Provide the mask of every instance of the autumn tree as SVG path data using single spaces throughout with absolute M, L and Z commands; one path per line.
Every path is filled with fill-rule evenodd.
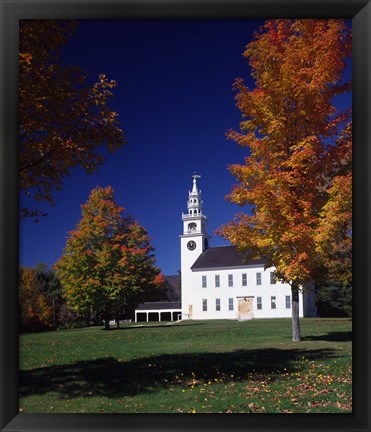
M 241 132 L 229 131 L 227 136 L 248 149 L 244 164 L 231 165 L 229 169 L 238 181 L 227 199 L 242 206 L 249 205 L 248 210 L 237 215 L 233 221 L 221 228 L 221 234 L 240 250 L 257 258 L 266 257 L 269 266 L 275 266 L 278 280 L 291 284 L 292 292 L 292 319 L 293 341 L 300 341 L 299 310 L 299 292 L 330 268 L 336 269 L 334 258 L 351 257 L 351 115 L 350 110 L 338 110 L 334 104 L 334 97 L 350 90 L 350 83 L 343 80 L 345 60 L 351 54 L 351 34 L 343 20 L 323 20 L 317 19 L 287 20 L 268 20 L 247 46 L 244 55 L 248 59 L 255 88 L 249 89 L 240 78 L 235 83 L 237 106 L 242 113 Z M 341 219 L 337 220 L 338 210 L 341 210 Z M 331 250 L 335 244 L 338 250 Z
M 19 187 L 24 199 L 28 197 L 34 200 L 47 202 L 53 205 L 55 191 L 62 188 L 64 178 L 69 175 L 73 167 L 80 166 L 91 174 L 104 159 L 101 149 L 105 148 L 112 152 L 119 148 L 124 142 L 123 133 L 119 126 L 117 113 L 109 108 L 109 101 L 113 95 L 112 90 L 116 85 L 115 81 L 109 80 L 102 73 L 94 84 L 88 84 L 87 73 L 76 66 L 64 66 L 60 60 L 61 48 L 71 37 L 76 27 L 76 23 L 70 20 L 20 20 L 19 33 Z M 20 216 L 37 218 L 43 212 L 27 205 L 20 208 Z
M 35 273 L 32 268 L 23 268 L 21 267 L 19 271 L 19 320 L 21 331 L 32 327 L 37 315 L 35 303 L 36 298 L 39 290 L 39 286 L 37 278 Z
M 52 329 L 55 325 L 53 310 L 53 304 L 51 300 L 46 294 L 37 272 L 33 267 L 21 267 L 19 273 L 19 317 L 20 327 L 22 331 L 33 331 L 48 330 Z
M 326 283 L 336 281 L 349 288 L 352 284 L 352 156 L 351 152 L 352 142 L 351 124 L 342 133 L 337 143 L 335 158 L 336 157 L 337 164 L 332 161 L 331 165 L 334 169 L 331 176 L 333 179 L 330 185 L 326 191 L 327 195 L 327 199 L 325 204 L 321 210 L 319 224 L 315 238 L 316 244 L 316 251 L 322 257 L 326 271 L 325 277 Z
M 105 322 L 105 327 L 109 329 L 109 320 L 116 317 L 123 311 L 132 311 L 140 301 L 155 299 L 164 287 L 164 281 L 163 276 L 155 265 L 154 249 L 150 244 L 150 240 L 145 229 L 129 216 L 123 216 L 124 209 L 115 203 L 113 188 L 109 186 L 105 188 L 99 187 L 93 189 L 87 201 L 82 207 L 82 217 L 75 230 L 70 231 L 63 255 L 56 265 L 57 273 L 62 282 L 63 294 L 67 301 L 67 306 L 74 312 L 87 312 L 92 309 L 100 311 Z

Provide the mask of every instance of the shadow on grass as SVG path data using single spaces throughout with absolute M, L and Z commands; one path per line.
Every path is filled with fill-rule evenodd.
M 50 392 L 57 393 L 61 399 L 99 397 L 118 398 L 135 395 L 155 392 L 159 389 L 177 385 L 184 386 L 194 378 L 194 373 L 199 381 L 210 381 L 217 377 L 221 378 L 224 382 L 239 381 L 246 378 L 249 373 L 254 374 L 255 379 L 262 379 L 268 375 L 272 378 L 285 368 L 287 373 L 300 370 L 300 360 L 304 357 L 309 360 L 329 358 L 335 358 L 339 355 L 334 351 L 325 349 L 308 350 L 292 349 L 254 349 L 250 350 L 240 350 L 224 353 L 202 353 L 170 354 L 134 359 L 125 362 L 112 358 L 105 358 L 78 362 L 60 366 L 44 367 L 20 372 L 20 397 L 35 395 L 43 395 Z
M 344 332 L 330 332 L 326 334 L 319 335 L 315 335 L 303 337 L 300 339 L 303 341 L 322 341 L 341 342 L 352 341 L 352 332 L 348 331 Z

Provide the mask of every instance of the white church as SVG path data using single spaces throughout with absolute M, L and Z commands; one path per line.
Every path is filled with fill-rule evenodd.
M 138 313 L 147 313 L 146 322 L 150 314 L 158 314 L 158 321 L 163 321 L 162 316 L 166 316 L 167 320 L 188 319 L 200 320 L 211 319 L 227 319 L 242 320 L 258 318 L 274 318 L 291 317 L 291 288 L 289 284 L 281 283 L 275 280 L 274 273 L 275 267 L 265 268 L 265 260 L 248 260 L 232 246 L 209 247 L 209 241 L 210 237 L 207 233 L 207 218 L 203 213 L 203 203 L 201 193 L 197 185 L 197 179 L 201 176 L 193 175 L 193 190 L 188 192 L 187 213 L 182 213 L 183 232 L 180 236 L 181 258 L 181 302 L 166 303 L 162 302 L 140 304 L 135 312 L 136 322 Z M 316 316 L 315 298 L 313 290 L 305 294 L 299 293 L 299 317 Z

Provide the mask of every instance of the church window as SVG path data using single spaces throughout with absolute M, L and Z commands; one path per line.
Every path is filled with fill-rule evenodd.
M 259 272 L 257 273 L 256 274 L 256 285 L 261 285 L 262 283 L 261 277 L 261 273 Z
M 233 274 L 229 274 L 228 277 L 228 286 L 231 287 L 233 286 Z
M 277 297 L 273 296 L 271 298 L 271 309 L 276 309 L 276 298 Z
M 216 299 L 216 311 L 220 311 L 221 309 L 220 299 L 218 299 L 220 298 Z
M 207 311 L 207 299 L 203 299 L 202 302 L 202 309 L 204 312 Z
M 207 286 L 207 276 L 205 275 L 203 276 L 202 277 L 202 288 L 206 288 Z
M 229 311 L 233 311 L 234 309 L 234 305 L 233 298 L 229 298 L 228 301 L 228 305 Z
M 220 287 L 220 275 L 215 275 L 215 287 Z
M 270 272 L 270 282 L 271 284 L 275 284 L 276 282 L 275 272 Z
M 257 297 L 257 309 L 262 309 L 262 297 Z
M 288 294 L 288 296 L 285 296 L 285 299 L 286 309 L 290 309 L 291 307 L 291 298 Z
M 194 230 L 195 230 L 197 226 L 196 223 L 193 222 L 188 224 L 188 229 L 189 231 Z
M 242 274 L 242 286 L 247 286 L 247 274 Z

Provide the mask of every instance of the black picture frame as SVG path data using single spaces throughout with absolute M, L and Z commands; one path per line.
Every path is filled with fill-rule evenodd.
M 339 0 L 293 0 L 245 0 L 235 1 L 221 0 L 179 1 L 139 0 L 135 1 L 115 0 L 46 1 L 26 0 L 0 0 L 1 56 L 1 148 L 0 162 L 1 214 L 0 236 L 1 240 L 0 261 L 1 353 L 0 362 L 0 430 L 5 432 L 20 431 L 202 431 L 240 430 L 257 431 L 370 431 L 370 345 L 370 185 L 371 87 L 370 62 L 371 44 L 371 1 Z M 354 254 L 353 341 L 353 414 L 282 414 L 278 415 L 248 414 L 225 415 L 211 414 L 190 415 L 186 414 L 121 414 L 18 414 L 18 324 L 17 320 L 18 296 L 18 201 L 17 178 L 17 101 L 18 75 L 18 20 L 29 18 L 117 19 L 121 18 L 172 19 L 318 18 L 352 18 L 354 44 L 353 48 L 354 186 Z

